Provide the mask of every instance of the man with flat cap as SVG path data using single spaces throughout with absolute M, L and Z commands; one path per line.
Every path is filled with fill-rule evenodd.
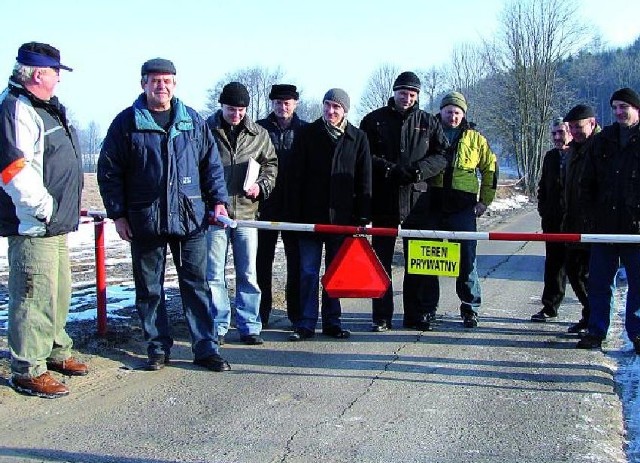
M 287 84 L 273 84 L 269 95 L 272 111 L 265 119 L 258 120 L 257 123 L 267 130 L 274 146 L 278 160 L 278 172 L 275 186 L 269 197 L 261 201 L 258 210 L 258 219 L 265 221 L 284 221 L 287 215 L 285 198 L 286 184 L 291 175 L 290 167 L 291 149 L 296 132 L 307 123 L 299 118 L 296 110 L 299 94 L 295 85 Z M 261 291 L 260 316 L 263 327 L 268 327 L 272 305 L 272 271 L 279 231 L 275 230 L 258 230 L 257 271 L 257 280 Z M 299 256 L 298 243 L 295 232 L 282 231 L 281 235 L 285 253 L 287 274 L 285 296 L 288 319 L 293 324 L 299 317 L 300 309 Z
M 0 95 L 0 172 L 0 235 L 8 237 L 9 280 L 8 339 L 11 356 L 11 384 L 18 392 L 48 398 L 55 398 L 69 394 L 68 387 L 50 374 L 49 370 L 68 375 L 86 375 L 89 367 L 71 356 L 72 341 L 65 330 L 71 295 L 71 276 L 67 238 L 68 233 L 77 230 L 80 214 L 80 201 L 83 179 L 78 139 L 67 118 L 65 109 L 54 95 L 61 69 L 72 71 L 60 62 L 60 51 L 45 43 L 31 42 L 21 45 L 7 88 Z
M 291 172 L 294 174 L 289 187 L 288 197 L 291 202 L 290 216 L 292 221 L 309 224 L 366 225 L 370 220 L 371 194 L 371 160 L 368 141 L 365 133 L 348 122 L 347 117 L 350 106 L 350 98 L 345 90 L 333 87 L 325 93 L 323 100 L 323 115 L 299 130 L 294 140 Z M 344 240 L 345 236 L 333 234 L 303 233 L 299 238 L 300 256 L 300 293 L 301 315 L 294 325 L 294 333 L 288 338 L 292 341 L 300 341 L 314 337 L 320 310 L 322 315 L 322 334 L 337 339 L 347 339 L 351 332 L 342 326 L 340 299 L 330 297 L 323 288 L 321 308 L 319 302 L 320 273 L 323 249 L 325 253 L 325 269 L 331 264 Z
M 372 226 L 397 228 L 407 217 L 420 198 L 426 196 L 426 180 L 439 173 L 446 165 L 444 154 L 448 143 L 444 136 L 441 125 L 433 116 L 419 108 L 419 95 L 421 83 L 417 75 L 407 70 L 398 75 L 393 85 L 393 95 L 385 106 L 372 111 L 363 118 L 360 127 L 367 135 L 372 155 Z M 372 300 L 372 332 L 382 332 L 391 329 L 394 309 L 393 286 L 391 285 L 381 298 Z M 372 246 L 387 273 L 391 277 L 396 237 L 373 236 Z M 405 324 L 414 327 L 424 326 L 424 321 L 417 315 L 412 319 L 405 317 Z M 403 285 L 406 295 L 412 292 L 411 280 L 405 277 Z
M 569 110 L 563 120 L 568 126 L 572 139 L 569 143 L 563 168 L 563 179 L 564 189 L 562 198 L 549 198 L 557 204 L 563 204 L 563 213 L 560 229 L 562 233 L 584 233 L 588 231 L 585 227 L 586 213 L 584 205 L 580 200 L 580 183 L 586 160 L 586 153 L 593 136 L 600 131 L 593 108 L 585 104 L 578 104 Z M 575 294 L 582 306 L 582 315 L 580 320 L 569 327 L 567 332 L 581 334 L 586 333 L 589 316 L 588 281 L 589 275 L 590 245 L 583 243 L 567 243 L 565 253 L 564 264 L 566 275 Z M 546 305 L 537 313 L 531 316 L 531 322 L 544 322 L 550 319 L 554 319 L 558 316 L 557 305 Z
M 229 216 L 235 219 L 255 220 L 259 203 L 269 198 L 275 185 L 278 167 L 278 159 L 272 142 L 266 130 L 249 118 L 246 113 L 250 98 L 247 88 L 241 82 L 230 82 L 224 86 L 219 98 L 221 108 L 207 119 L 207 123 L 212 132 L 221 156 L 229 198 Z M 225 273 L 229 248 L 232 252 L 236 278 L 235 295 L 236 327 L 241 342 L 250 345 L 260 345 L 265 343 L 261 335 L 260 305 L 261 293 L 256 274 L 256 261 L 258 242 L 257 229 L 249 227 L 226 228 L 212 227 L 208 233 L 208 264 L 207 277 L 212 293 L 215 326 L 220 344 L 224 341 L 231 324 L 231 307 Z
M 191 336 L 195 364 L 213 371 L 227 371 L 231 367 L 219 354 L 210 307 L 210 292 L 206 279 L 207 246 L 206 235 L 210 215 L 217 223 L 217 217 L 227 215 L 225 206 L 228 201 L 222 165 L 214 140 L 204 121 L 196 111 L 174 96 L 176 84 L 176 67 L 168 59 L 156 58 L 145 62 L 141 69 L 141 85 L 143 92 L 132 105 L 116 116 L 108 130 L 99 158 L 97 176 L 101 195 L 109 218 L 113 219 L 120 238 L 130 243 L 136 292 L 136 305 L 147 344 L 147 370 L 160 370 L 169 362 L 173 343 L 165 300 L 164 281 L 167 247 L 171 249 L 178 277 L 183 309 Z
M 616 122 L 606 127 L 594 137 L 589 148 L 581 182 L 582 199 L 589 209 L 591 232 L 602 234 L 617 234 L 640 235 L 640 183 L 638 179 L 640 168 L 640 96 L 631 88 L 621 88 L 612 94 L 610 102 Z M 640 355 L 640 246 L 636 244 L 612 243 L 593 243 L 591 249 L 589 272 L 589 300 L 591 312 L 589 317 L 587 335 L 579 341 L 576 347 L 586 349 L 599 349 L 607 335 L 610 323 L 611 303 L 613 293 L 612 283 L 621 262 L 627 273 L 628 289 L 626 303 L 625 326 L 627 334 L 634 347 L 636 355 Z

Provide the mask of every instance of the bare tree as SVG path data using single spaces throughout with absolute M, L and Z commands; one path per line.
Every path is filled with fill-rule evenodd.
M 420 75 L 422 83 L 422 93 L 427 101 L 425 102 L 425 109 L 429 112 L 437 112 L 436 97 L 445 90 L 445 73 L 443 69 L 433 66 L 425 71 L 420 72 Z
M 85 172 L 95 172 L 96 170 L 97 156 L 100 150 L 102 141 L 102 136 L 98 122 L 91 120 L 86 128 L 79 128 L 77 132 L 80 144 L 80 149 L 82 154 L 83 168 Z
M 315 120 L 322 116 L 322 103 L 319 101 L 314 101 L 301 98 L 298 103 L 296 110 L 296 112 L 301 119 L 305 120 L 310 122 Z
M 380 66 L 372 73 L 368 80 L 364 91 L 362 94 L 359 106 L 359 112 L 365 115 L 376 109 L 386 105 L 393 92 L 393 83 L 400 72 L 397 67 L 387 63 Z
M 500 28 L 496 40 L 486 47 L 485 62 L 489 65 L 501 91 L 488 95 L 494 109 L 488 116 L 504 138 L 504 144 L 512 149 L 516 158 L 519 170 L 524 178 L 524 187 L 529 194 L 534 195 L 540 171 L 542 155 L 548 146 L 548 125 L 553 114 L 554 100 L 561 86 L 557 76 L 559 67 L 563 59 L 569 55 L 586 35 L 578 19 L 574 0 L 515 0 L 507 4 L 501 15 Z
M 464 93 L 468 99 L 467 93 L 474 88 L 475 88 L 482 78 L 486 77 L 489 69 L 485 60 L 485 55 L 484 50 L 481 46 L 470 43 L 463 43 L 454 47 L 450 64 L 444 73 L 447 81 L 451 89 L 455 89 Z
M 250 103 L 246 113 L 253 121 L 266 117 L 270 111 L 270 104 L 268 96 L 272 85 L 281 82 L 283 78 L 283 73 L 281 69 L 277 68 L 273 70 L 256 66 L 235 71 L 227 74 L 212 87 L 207 91 L 208 95 L 205 107 L 204 115 L 209 116 L 219 109 L 218 99 L 224 85 L 232 81 L 239 81 L 247 87 L 250 97 Z

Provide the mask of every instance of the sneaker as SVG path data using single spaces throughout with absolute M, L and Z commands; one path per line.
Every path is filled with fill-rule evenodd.
M 432 331 L 433 329 L 432 324 L 426 319 L 415 321 L 403 321 L 403 327 L 406 328 L 415 330 L 420 331 Z
M 640 335 L 637 335 L 633 341 L 633 345 L 635 350 L 636 355 L 640 355 Z
M 77 360 L 72 357 L 66 359 L 61 361 L 53 360 L 46 361 L 47 367 L 50 370 L 55 371 L 68 376 L 84 376 L 88 374 L 89 370 L 88 365 Z
M 330 326 L 332 327 L 323 328 L 322 334 L 338 339 L 346 339 L 350 337 L 351 333 L 349 330 L 343 329 L 339 326 Z
M 29 395 L 45 398 L 56 398 L 68 395 L 70 390 L 63 384 L 51 376 L 49 372 L 46 372 L 36 377 L 27 378 L 17 377 L 11 377 L 9 380 L 9 384 L 18 392 Z
M 587 334 L 577 343 L 576 348 L 579 349 L 601 349 L 603 338 L 594 335 Z
M 312 338 L 315 336 L 315 332 L 304 328 L 295 328 L 292 334 L 289 336 L 289 340 L 294 342 Z
M 544 308 L 538 312 L 530 317 L 531 322 L 545 323 L 548 319 L 552 319 L 557 318 L 557 314 L 550 314 L 546 308 Z
M 222 372 L 231 370 L 229 363 L 218 354 L 216 353 L 209 356 L 202 358 L 198 359 L 194 359 L 193 363 L 200 366 L 204 367 L 212 371 L 218 372 Z
M 577 334 L 581 335 L 582 334 L 586 333 L 588 329 L 588 324 L 586 320 L 582 319 L 580 321 L 574 324 L 570 325 L 568 329 L 567 330 L 568 333 Z
M 145 365 L 145 370 L 150 371 L 156 371 L 160 370 L 164 368 L 166 364 L 170 363 L 170 358 L 168 353 L 163 355 L 153 355 L 149 357 Z
M 379 320 L 381 321 L 374 321 L 372 325 L 371 330 L 373 332 L 384 332 L 390 330 L 392 326 L 391 323 L 384 320 Z
M 240 337 L 240 340 L 244 343 L 248 345 L 260 345 L 264 344 L 264 340 L 259 335 L 255 334 L 250 334 L 248 335 L 244 335 Z
M 478 326 L 478 315 L 474 312 L 466 312 L 462 314 L 463 322 L 463 326 L 466 328 L 474 328 Z

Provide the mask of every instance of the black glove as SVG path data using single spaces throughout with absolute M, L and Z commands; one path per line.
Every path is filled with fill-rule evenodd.
M 409 167 L 396 164 L 390 169 L 389 176 L 391 179 L 400 185 L 407 185 L 416 181 L 416 171 Z

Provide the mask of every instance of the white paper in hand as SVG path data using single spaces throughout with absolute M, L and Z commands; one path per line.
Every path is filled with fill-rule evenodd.
M 250 158 L 247 165 L 247 169 L 243 186 L 243 190 L 246 192 L 257 180 L 260 172 L 261 165 L 254 159 Z

